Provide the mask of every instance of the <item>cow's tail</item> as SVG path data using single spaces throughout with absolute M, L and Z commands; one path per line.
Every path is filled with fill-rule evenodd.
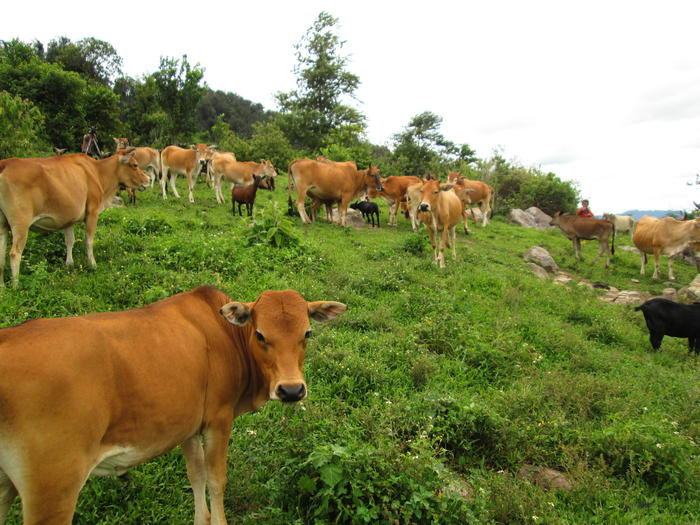
M 615 240 L 616 230 L 614 222 L 612 224 L 612 234 L 611 251 L 611 255 L 614 255 L 615 253 Z
M 291 161 L 287 168 L 288 180 L 287 188 L 288 194 L 288 215 L 294 215 L 294 209 L 293 202 L 291 196 L 291 189 L 295 187 L 295 183 L 294 179 L 293 170 L 295 163 L 300 159 L 296 159 Z
M 635 306 L 634 311 L 638 311 L 643 310 L 643 305 L 641 305 L 636 307 Z

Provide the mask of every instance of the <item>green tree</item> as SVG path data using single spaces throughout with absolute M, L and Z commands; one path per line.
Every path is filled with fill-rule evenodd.
M 325 12 L 321 12 L 313 24 L 295 47 L 297 62 L 294 72 L 297 76 L 297 89 L 286 93 L 277 93 L 276 97 L 281 111 L 277 120 L 279 127 L 283 130 L 294 146 L 305 149 L 308 153 L 316 153 L 330 142 L 332 132 L 344 126 L 356 126 L 364 132 L 365 118 L 358 110 L 345 104 L 344 99 L 353 97 L 360 82 L 359 77 L 346 69 L 349 59 L 341 54 L 344 43 L 334 32 L 338 19 Z
M 61 64 L 64 70 L 76 72 L 85 78 L 110 87 L 114 78 L 121 74 L 122 59 L 118 54 L 113 46 L 107 42 L 91 37 L 82 39 L 75 43 L 63 36 L 49 42 L 44 59 L 48 62 Z
M 218 116 L 222 114 L 232 131 L 248 138 L 253 134 L 253 125 L 258 122 L 266 121 L 271 113 L 265 110 L 262 104 L 252 102 L 234 93 L 213 90 L 205 88 L 204 93 L 196 108 L 197 124 L 199 131 L 209 131 L 216 121 Z
M 44 120 L 40 110 L 29 101 L 5 91 L 0 91 L 0 158 L 35 156 L 48 149 L 43 138 L 43 128 Z
M 440 172 L 443 166 L 454 161 L 461 152 L 470 158 L 474 155 L 468 146 L 459 148 L 452 142 L 446 139 L 440 131 L 443 118 L 431 112 L 427 111 L 413 117 L 403 131 L 393 136 L 394 148 L 389 164 L 391 172 L 398 175 L 408 175 L 419 176 L 429 172 Z
M 86 80 L 77 73 L 64 70 L 60 64 L 48 63 L 41 58 L 37 45 L 30 45 L 15 41 L 0 43 L 0 89 L 29 100 L 39 108 L 45 119 L 46 134 L 51 145 L 75 150 L 79 149 L 82 137 L 90 125 L 96 125 L 101 136 L 106 136 L 114 132 L 118 124 L 118 98 L 109 88 Z M 101 104 L 99 108 L 93 106 L 97 103 Z
M 167 138 L 172 142 L 189 142 L 197 129 L 196 112 L 196 107 L 203 94 L 204 89 L 200 84 L 203 77 L 204 71 L 198 64 L 191 66 L 184 54 L 180 60 L 169 57 L 161 57 L 159 70 L 151 75 L 157 92 L 156 98 L 160 109 L 168 115 L 170 122 Z

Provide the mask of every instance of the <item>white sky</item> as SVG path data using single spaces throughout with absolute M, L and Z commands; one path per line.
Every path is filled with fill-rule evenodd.
M 110 42 L 123 58 L 125 73 L 136 76 L 157 70 L 160 56 L 188 56 L 189 61 L 205 67 L 205 80 L 211 88 L 230 91 L 275 110 L 274 93 L 295 88 L 293 47 L 323 9 L 340 19 L 337 31 L 346 44 L 342 51 L 351 57 L 348 69 L 360 77 L 359 108 L 368 118 L 369 140 L 384 145 L 418 113 L 429 110 L 443 117 L 442 133 L 453 142 L 470 144 L 480 157 L 488 157 L 497 146 L 507 158 L 554 173 L 563 179 L 577 181 L 594 212 L 691 208 L 693 200 L 700 202 L 700 187 L 686 186 L 700 171 L 700 3 L 689 1 L 535 1 L 502 0 L 421 2 L 366 0 L 207 2 L 156 1 L 109 3 L 71 2 L 5 2 L 0 39 L 40 40 L 44 43 L 63 34 L 73 40 L 91 36 Z M 101 7 L 114 6 L 112 14 Z

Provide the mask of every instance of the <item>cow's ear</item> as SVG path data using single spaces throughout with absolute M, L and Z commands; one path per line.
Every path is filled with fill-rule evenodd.
M 230 302 L 221 307 L 220 312 L 229 323 L 239 326 L 243 326 L 249 323 L 252 317 L 251 313 L 251 309 L 248 304 L 237 302 Z
M 345 312 L 347 310 L 347 306 L 343 303 L 332 301 L 315 301 L 308 303 L 308 307 L 309 317 L 315 321 L 324 322 L 331 320 Z

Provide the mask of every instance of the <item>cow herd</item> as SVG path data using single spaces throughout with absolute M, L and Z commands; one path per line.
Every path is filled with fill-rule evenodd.
M 0 330 L 0 518 L 2 524 L 13 500 L 20 495 L 24 523 L 71 524 L 79 492 L 89 475 L 117 475 L 181 444 L 195 503 L 195 524 L 226 524 L 223 501 L 229 437 L 234 418 L 273 400 L 295 403 L 308 394 L 302 370 L 312 320 L 326 322 L 344 313 L 346 305 L 332 301 L 306 301 L 297 291 L 265 291 L 252 303 L 237 302 L 213 287 L 201 287 L 135 310 L 53 319 L 38 319 Z M 245 204 L 250 216 L 256 192 L 265 178 L 272 184 L 277 172 L 271 162 L 238 162 L 234 155 L 201 143 L 189 149 L 171 145 L 160 152 L 150 148 L 134 148 L 119 138 L 117 154 L 99 161 L 79 153 L 48 158 L 0 160 L 0 279 L 2 283 L 8 233 L 13 232 L 10 259 L 12 284 L 17 284 L 21 257 L 30 227 L 65 232 L 66 264 L 71 266 L 75 223 L 85 221 L 88 261 L 94 268 L 93 243 L 99 213 L 108 207 L 121 187 L 133 192 L 154 185 L 160 173 L 163 199 L 167 198 L 166 183 L 177 198 L 176 176 L 186 177 L 190 202 L 195 202 L 192 191 L 203 164 L 218 202 L 223 202 L 222 179 L 243 185 L 233 189 L 233 204 Z M 338 205 L 340 225 L 347 225 L 347 208 L 360 197 L 363 213 L 379 217 L 376 204 L 363 199 L 383 198 L 389 206 L 389 225 L 395 226 L 401 208 L 416 232 L 423 223 L 433 246 L 433 260 L 444 269 L 446 247 L 456 260 L 456 228 L 461 220 L 465 234 L 469 232 L 467 220 L 472 207 L 480 207 L 482 226 L 487 226 L 494 203 L 494 190 L 487 184 L 450 173 L 446 184 L 429 177 L 393 176 L 382 178 L 376 165 L 360 170 L 354 162 L 337 162 L 321 157 L 294 160 L 288 165 L 290 200 L 292 189 L 301 221 L 310 224 L 322 204 L 329 218 L 334 205 Z M 656 279 L 659 254 L 675 255 L 689 243 L 700 242 L 700 221 L 645 218 L 634 227 L 633 238 L 645 261 L 647 252 L 654 254 Z M 697 306 L 685 307 L 658 300 L 641 306 L 655 349 L 665 335 L 688 338 L 691 350 L 700 351 L 700 311 Z M 578 259 L 581 239 L 598 239 L 607 266 L 614 251 L 615 231 L 626 227 L 621 221 L 575 217 L 557 213 L 551 220 L 572 241 Z M 304 207 L 307 198 L 312 199 L 309 215 Z

